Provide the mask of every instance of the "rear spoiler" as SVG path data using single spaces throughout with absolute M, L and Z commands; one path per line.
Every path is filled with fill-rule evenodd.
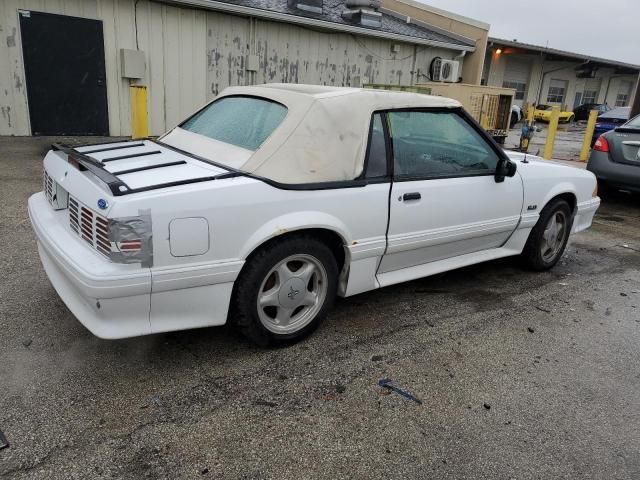
M 216 164 L 216 166 L 229 170 L 228 172 L 213 176 L 201 177 L 151 185 L 140 188 L 131 188 L 116 174 L 105 169 L 104 164 L 84 153 L 77 151 L 75 147 L 85 147 L 90 145 L 81 145 L 74 147 L 60 143 L 55 143 L 51 145 L 52 150 L 62 152 L 68 155 L 69 161 L 77 163 L 80 169 L 89 171 L 93 174 L 107 186 L 111 192 L 113 196 L 120 196 L 152 190 L 219 179 L 234 177 L 243 174 L 238 171 L 232 171 L 225 167 Z M 183 154 L 211 164 L 212 163 L 183 151 L 178 152 Z M 163 146 L 178 151 L 174 148 L 157 141 L 151 140 Z M 106 143 L 96 144 L 99 145 L 105 145 Z
M 615 132 L 626 133 L 636 133 L 636 134 L 640 133 L 640 128 L 634 128 L 621 126 L 614 129 Z

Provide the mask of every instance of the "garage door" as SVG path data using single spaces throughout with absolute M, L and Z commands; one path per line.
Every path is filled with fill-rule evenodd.
M 531 66 L 529 60 L 510 57 L 506 62 L 505 72 L 503 78 L 503 87 L 508 88 L 512 88 L 516 90 L 515 103 L 522 105 L 526 95 L 526 91 L 530 76 Z
M 633 86 L 632 82 L 626 81 L 621 81 L 619 85 L 618 91 L 615 104 L 617 106 L 628 106 L 630 101 L 631 91 Z
M 550 82 L 546 102 L 552 104 L 563 104 L 566 97 L 566 93 L 568 84 L 568 81 L 559 79 L 551 79 Z
M 597 103 L 601 85 L 601 78 L 594 78 L 592 79 L 588 79 L 586 80 L 583 94 L 582 103 Z

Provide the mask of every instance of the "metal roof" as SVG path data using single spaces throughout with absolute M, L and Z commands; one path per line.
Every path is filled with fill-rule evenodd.
M 637 65 L 619 61 L 601 58 L 578 53 L 540 46 L 521 42 L 490 37 L 488 40 L 490 44 L 496 44 L 529 50 L 537 52 L 545 53 L 556 56 L 588 62 L 597 63 L 602 65 L 633 70 L 636 71 L 640 71 L 640 65 Z
M 388 13 L 381 9 L 382 19 L 382 24 L 381 28 L 368 27 L 343 19 L 341 13 L 346 8 L 343 0 L 324 0 L 322 14 L 305 11 L 289 7 L 287 0 L 161 0 L 165 3 L 170 3 L 249 16 L 262 17 L 278 21 L 362 35 L 379 37 L 417 44 L 423 44 L 458 50 L 475 51 L 475 42 L 471 39 L 430 26 L 423 23 L 418 24 L 409 20 Z

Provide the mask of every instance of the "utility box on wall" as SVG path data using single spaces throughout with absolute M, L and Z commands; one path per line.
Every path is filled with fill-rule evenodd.
M 121 76 L 124 78 L 139 79 L 144 78 L 145 75 L 146 65 L 144 52 L 139 50 L 124 49 L 120 49 L 121 71 Z

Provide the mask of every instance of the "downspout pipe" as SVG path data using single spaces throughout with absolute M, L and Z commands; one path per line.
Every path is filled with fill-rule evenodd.
M 458 60 L 461 62 L 462 62 L 467 52 L 463 50 L 460 54 L 454 57 L 454 60 Z M 456 79 L 456 83 L 462 83 L 463 81 L 462 68 L 459 71 L 459 75 L 457 81 Z

